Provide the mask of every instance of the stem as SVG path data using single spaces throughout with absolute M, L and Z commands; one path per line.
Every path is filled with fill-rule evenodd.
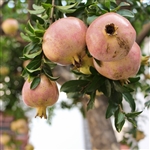
M 55 0 L 52 0 L 52 7 L 50 15 L 50 24 L 54 23 L 53 22 L 53 18 L 54 10 Z

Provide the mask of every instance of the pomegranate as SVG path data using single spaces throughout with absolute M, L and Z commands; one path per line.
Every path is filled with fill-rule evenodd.
M 135 42 L 132 47 L 130 51 L 127 56 L 126 56 L 122 59 L 117 61 L 107 62 L 100 62 L 100 65 L 93 59 L 94 64 L 95 68 L 99 73 L 108 78 L 114 80 L 124 80 L 128 79 L 128 78 L 136 75 L 139 69 L 141 61 L 141 52 L 140 48 L 136 42 Z
M 42 118 L 43 116 L 46 120 L 47 117 L 46 112 L 46 108 L 47 106 L 51 106 L 55 103 L 57 102 L 59 94 L 58 89 L 56 82 L 49 80 L 45 75 L 41 75 L 41 80 L 39 85 L 34 89 L 30 89 L 31 81 L 30 83 L 27 79 L 25 82 L 23 86 L 22 93 L 23 100 L 25 104 L 31 107 L 37 108 L 37 113 L 35 117 L 38 116 Z
M 0 137 L 0 144 L 5 145 L 7 145 L 11 140 L 11 139 L 10 135 L 9 135 L 5 133 L 3 134 L 1 134 Z
M 74 17 L 69 17 L 65 18 L 62 18 L 56 21 L 52 24 L 50 26 L 46 31 L 43 37 L 43 41 L 42 45 L 43 51 L 46 57 L 50 60 L 59 64 L 64 65 L 74 64 L 75 65 L 80 63 L 80 59 L 85 55 L 86 45 L 85 39 L 87 28 L 87 27 L 82 20 L 79 19 Z
M 3 22 L 1 26 L 5 34 L 11 35 L 15 35 L 16 34 L 19 27 L 18 22 L 17 20 L 12 18 L 9 18 L 7 19 Z
M 14 131 L 18 133 L 23 134 L 28 133 L 29 127 L 28 129 L 28 124 L 26 120 L 22 118 L 23 119 L 19 119 L 17 120 L 12 122 L 10 126 L 12 131 Z
M 116 13 L 110 12 L 112 13 L 107 13 L 103 15 L 102 15 L 92 22 L 89 27 L 86 34 L 86 41 L 88 49 L 91 55 L 95 58 L 102 61 L 113 61 L 121 59 L 125 57 L 129 52 L 131 48 L 135 41 L 136 37 L 136 33 L 134 29 L 128 20 L 120 15 Z

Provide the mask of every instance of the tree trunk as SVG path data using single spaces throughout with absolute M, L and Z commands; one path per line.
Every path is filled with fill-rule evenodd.
M 97 97 L 95 101 L 95 107 L 87 112 L 87 119 L 89 127 L 91 138 L 91 140 L 92 150 L 119 150 L 119 145 L 116 139 L 112 126 L 110 119 L 106 119 L 105 116 L 106 111 L 108 103 L 107 104 L 107 99 L 104 95 Z

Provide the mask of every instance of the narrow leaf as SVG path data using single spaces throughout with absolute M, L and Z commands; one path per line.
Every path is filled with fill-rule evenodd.
M 128 88 L 124 86 L 123 87 L 119 81 L 113 81 L 113 84 L 116 91 L 118 92 L 125 93 L 132 92 L 135 91 L 130 88 Z
M 33 90 L 34 89 L 40 84 L 41 78 L 39 77 L 35 77 L 32 82 L 30 88 L 31 89 Z
M 89 81 L 85 80 L 71 80 L 69 81 L 64 83 L 61 87 L 60 91 L 63 91 L 67 93 L 72 92 L 78 92 L 76 91 L 81 92 L 82 92 L 87 85 L 88 85 Z
M 118 11 L 117 12 L 117 13 L 125 17 L 128 17 L 133 18 L 134 17 L 134 13 L 131 11 L 126 9 L 122 9 Z
M 123 93 L 123 96 L 127 102 L 128 102 L 130 106 L 132 111 L 135 111 L 135 102 L 131 94 L 129 93 Z
M 141 112 L 136 112 L 128 113 L 127 112 L 126 117 L 132 117 L 132 118 L 136 117 L 144 111 L 139 111 Z
M 119 124 L 123 121 L 125 120 L 125 114 L 119 111 L 117 121 L 116 123 Z
M 107 108 L 106 114 L 106 118 L 110 118 L 113 114 L 114 115 L 118 108 L 118 105 L 114 103 L 109 103 L 108 107 Z

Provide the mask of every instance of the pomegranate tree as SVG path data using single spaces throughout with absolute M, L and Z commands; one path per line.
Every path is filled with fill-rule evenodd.
M 88 49 L 91 55 L 95 58 L 102 61 L 112 61 L 121 59 L 125 57 L 129 52 L 132 46 L 135 41 L 136 35 L 136 33 L 130 22 L 127 19 L 116 13 L 114 13 L 110 12 L 112 13 L 107 13 L 99 17 L 91 23 L 87 31 L 86 37 L 86 41 Z
M 58 89 L 56 82 L 52 81 L 44 75 L 41 75 L 41 80 L 39 85 L 34 89 L 30 89 L 31 84 L 32 83 L 27 80 L 25 82 L 23 86 L 22 93 L 23 100 L 25 104 L 31 107 L 33 107 L 37 108 L 37 112 L 36 116 L 47 118 L 46 112 L 46 108 L 47 106 L 51 106 L 55 103 L 57 102 L 59 94 Z
M 85 55 L 86 45 L 85 39 L 86 33 L 87 28 L 83 21 L 77 18 L 73 17 L 69 17 L 65 18 L 62 18 L 56 21 L 52 24 L 50 26 L 46 31 L 43 37 L 43 41 L 42 45 L 43 51 L 46 57 L 50 60 L 59 64 L 64 65 L 75 64 L 73 65 L 80 63 L 80 59 Z
M 11 35 L 15 35 L 16 34 L 19 27 L 18 21 L 17 20 L 12 18 L 7 18 L 9 19 L 4 20 L 1 26 L 5 34 Z
M 141 52 L 140 48 L 136 42 L 135 42 L 132 47 L 130 51 L 127 56 L 124 57 L 124 58 L 117 61 L 106 62 L 102 61 L 101 61 L 99 65 L 93 58 L 94 62 L 94 65 L 97 71 L 102 75 L 110 79 L 117 80 L 122 80 L 127 79 L 136 75 L 140 67 L 141 59 Z

